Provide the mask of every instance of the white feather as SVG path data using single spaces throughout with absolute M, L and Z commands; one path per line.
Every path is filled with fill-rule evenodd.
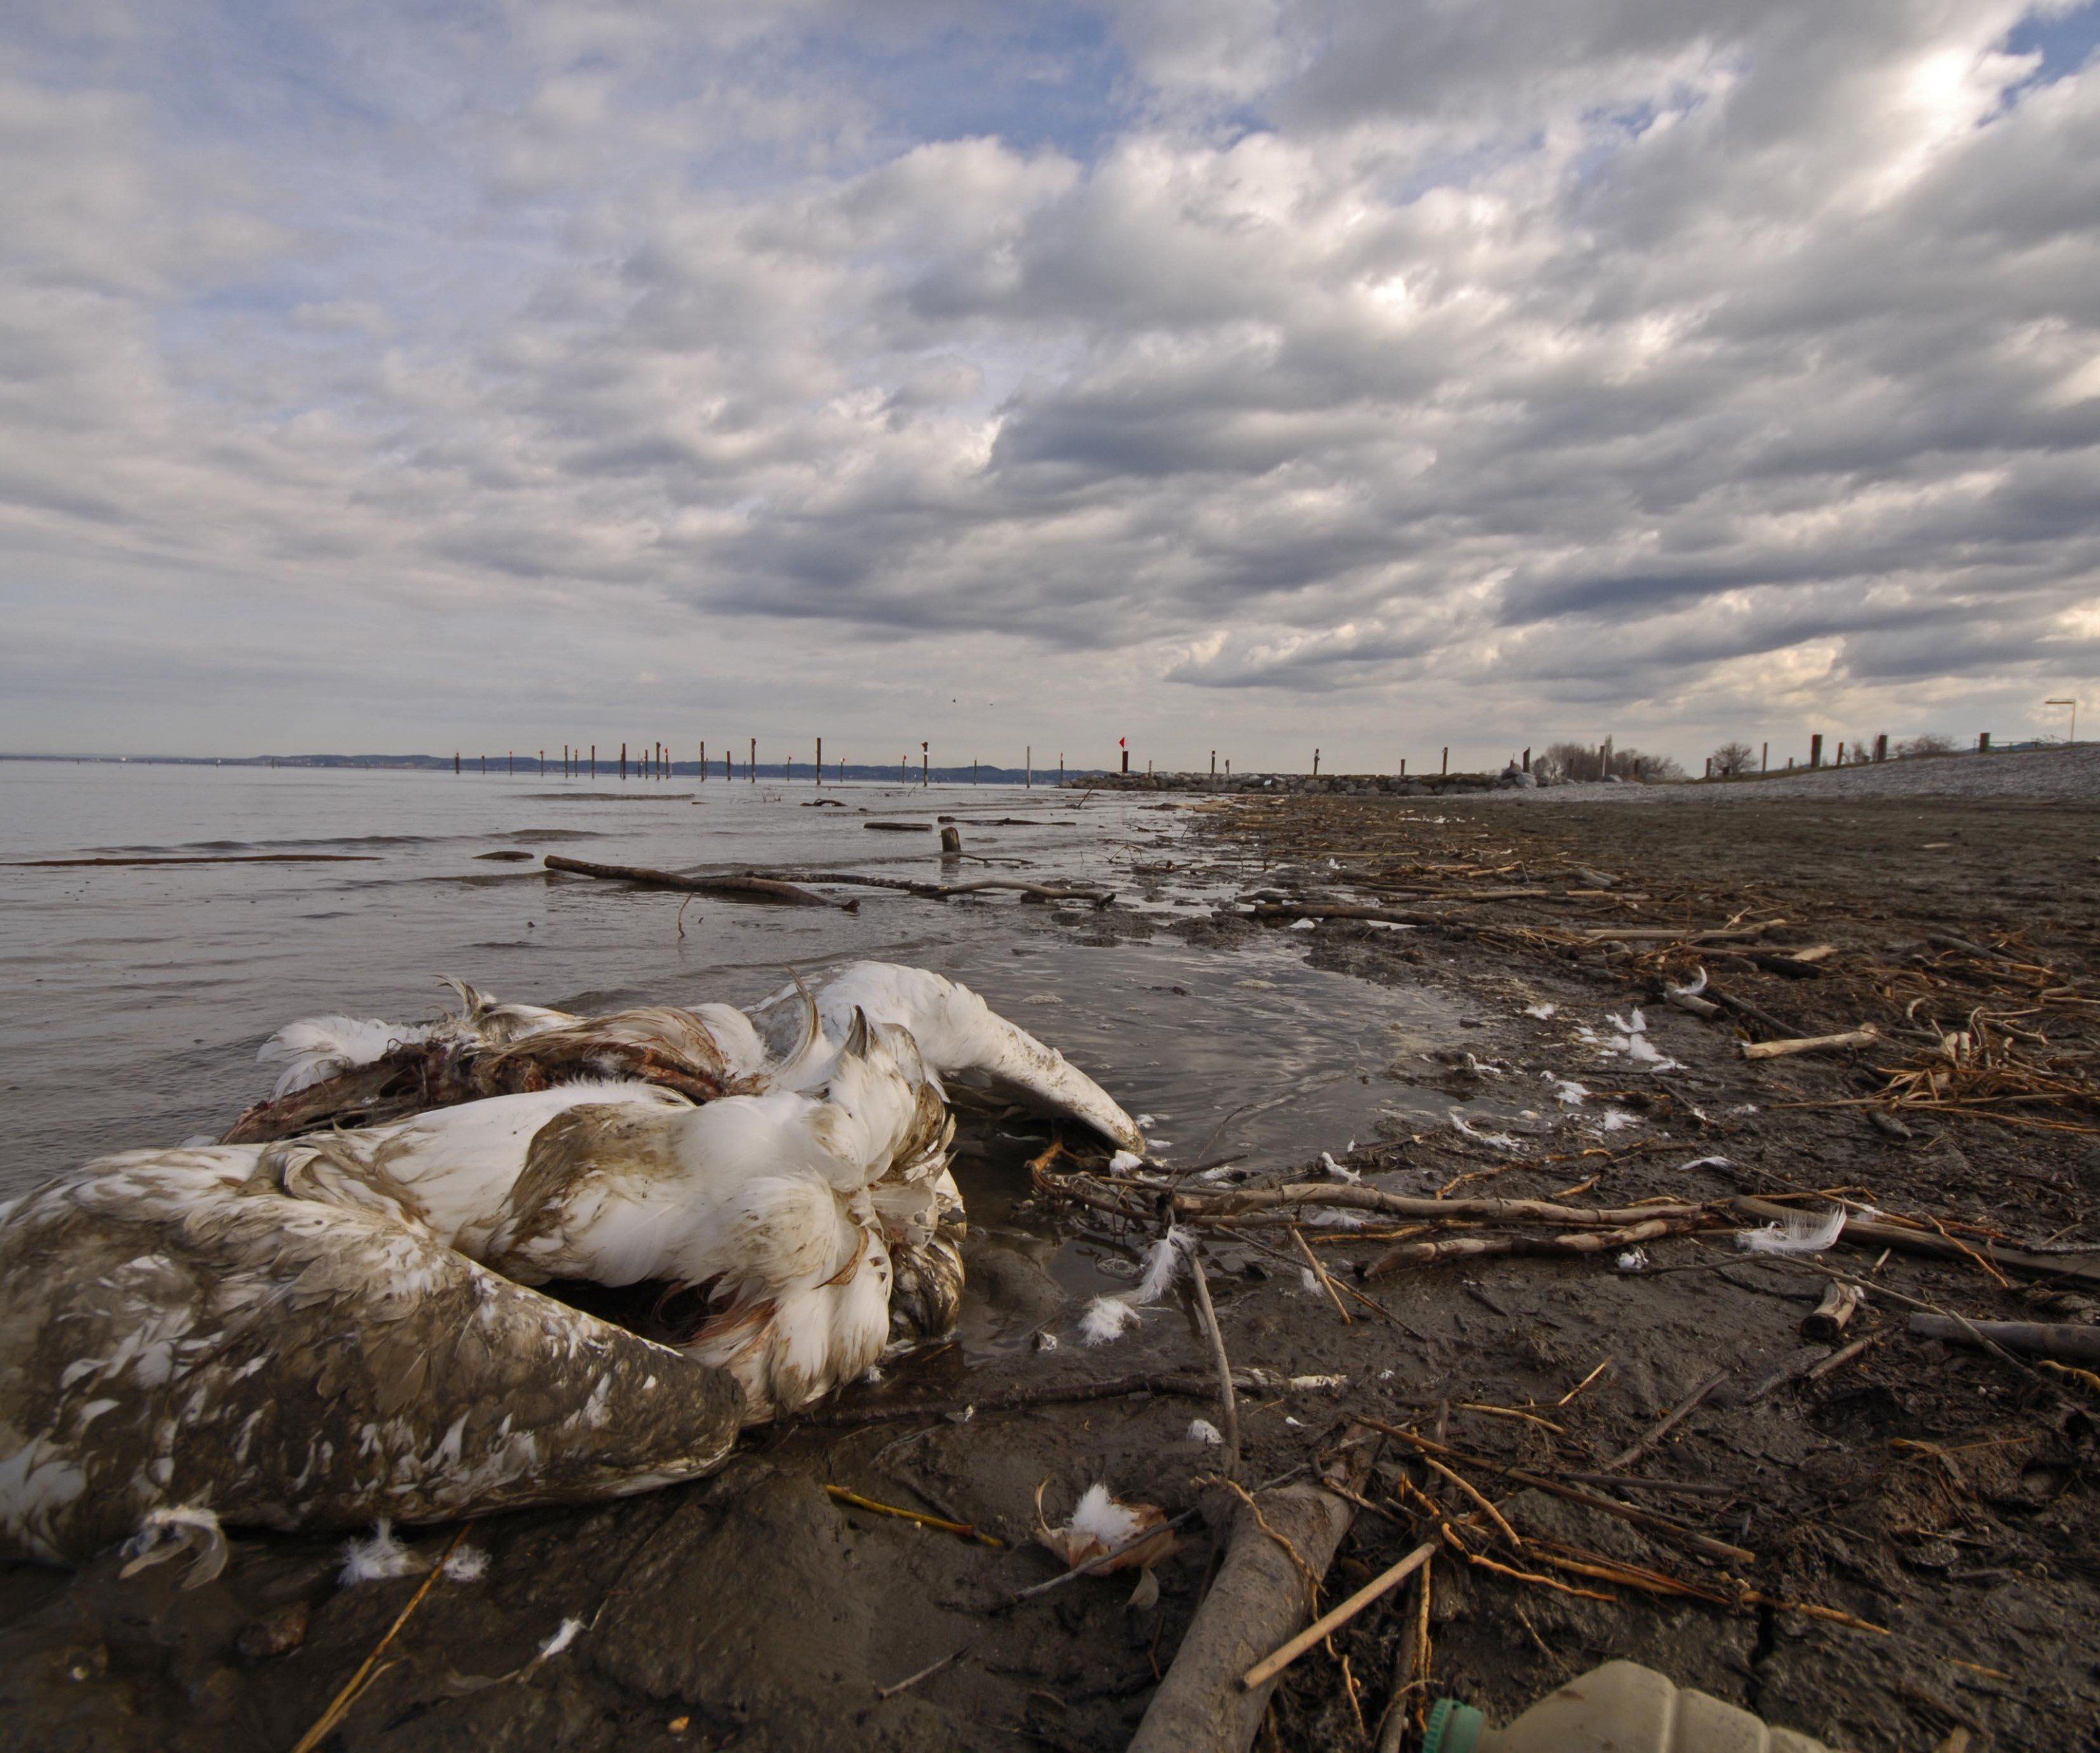
M 567 1618 L 563 1619 L 558 1629 L 540 1645 L 535 1661 L 543 1662 L 567 1650 L 585 1627 L 581 1618 Z
M 444 1560 L 442 1569 L 444 1576 L 452 1582 L 468 1583 L 480 1580 L 486 1574 L 489 1561 L 487 1551 L 478 1548 L 461 1545 Z
M 1080 1317 L 1079 1329 L 1083 1341 L 1092 1347 L 1113 1342 L 1140 1319 L 1137 1309 L 1119 1297 L 1098 1296 L 1089 1302 Z
M 1114 1499 L 1105 1484 L 1096 1482 L 1083 1495 L 1065 1526 L 1072 1534 L 1092 1537 L 1110 1552 L 1125 1544 L 1140 1531 L 1141 1525 L 1136 1513 Z
M 389 1579 L 422 1571 L 427 1565 L 395 1537 L 390 1520 L 383 1517 L 376 1523 L 369 1538 L 353 1538 L 344 1548 L 344 1562 L 338 1579 L 344 1587 L 369 1581 Z
M 404 1025 L 334 1014 L 298 1020 L 275 1031 L 258 1050 L 258 1062 L 282 1067 L 271 1095 L 279 1099 L 360 1066 L 376 1062 L 396 1046 L 421 1043 L 430 1038 L 431 1028 L 426 1025 Z
M 1740 1250 L 1754 1253 L 1786 1256 L 1813 1255 L 1826 1251 L 1839 1239 L 1846 1224 L 1846 1213 L 1842 1208 L 1835 1208 L 1820 1217 L 1808 1212 L 1789 1211 L 1782 1222 L 1736 1232 L 1736 1244 Z

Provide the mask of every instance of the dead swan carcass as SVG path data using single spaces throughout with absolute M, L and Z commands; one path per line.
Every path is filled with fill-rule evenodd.
M 384 1515 L 412 1523 L 500 1508 L 626 1495 L 710 1471 L 726 1455 L 741 1423 L 741 1396 L 731 1377 L 506 1280 L 395 1218 L 293 1198 L 254 1179 L 254 1149 L 215 1148 L 115 1156 L 0 1209 L 0 1554 L 76 1561 L 152 1525 L 211 1528 L 217 1519 L 276 1529 L 352 1527 Z
M 933 1074 L 1040 1112 L 1082 1122 L 1123 1150 L 1143 1152 L 1144 1137 L 1127 1113 L 1058 1053 L 997 1014 L 972 990 L 929 970 L 873 961 L 849 965 L 813 995 L 792 984 L 746 1013 L 724 1004 L 642 1008 L 588 1018 L 537 1006 L 501 1003 L 459 982 L 462 1012 L 429 1023 L 402 1024 L 329 1014 L 289 1023 L 264 1042 L 258 1057 L 281 1071 L 271 1098 L 245 1113 L 223 1142 L 263 1141 L 326 1125 L 358 1124 L 486 1096 L 527 1091 L 582 1078 L 644 1078 L 704 1102 L 726 1095 L 814 1086 L 858 1009 L 871 1022 L 908 1030 Z
M 656 1037 L 697 1027 L 730 1046 L 744 1093 L 703 1103 L 652 1083 L 589 1081 L 447 1107 L 355 1132 L 111 1158 L 0 1210 L 0 1549 L 43 1558 L 82 1557 L 142 1524 L 340 1527 L 386 1513 L 405 1521 L 637 1491 L 717 1465 L 739 1424 L 802 1404 L 863 1371 L 889 1341 L 944 1332 L 954 1322 L 962 1268 L 943 1224 L 960 1214 L 946 1156 L 952 1131 L 938 1076 L 903 1017 L 915 1014 L 946 1062 L 1123 1139 L 1137 1130 L 1092 1080 L 940 977 L 864 964 L 849 1017 L 836 981 L 773 1049 L 740 1013 L 677 1012 Z M 667 1287 L 677 1349 L 662 1347 L 526 1287 L 558 1278 Z M 592 1020 L 537 1013 L 536 1035 L 571 1034 L 566 1063 L 587 1075 Z M 465 1062 L 509 1051 L 512 1039 L 469 1042 Z M 901 1020 L 869 1022 L 868 1004 Z

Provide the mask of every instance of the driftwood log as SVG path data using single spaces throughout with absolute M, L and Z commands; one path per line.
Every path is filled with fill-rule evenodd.
M 857 910 L 857 901 L 836 902 L 781 879 L 751 873 L 692 876 L 648 868 L 602 864 L 548 854 L 543 862 L 549 871 L 609 881 L 623 881 L 646 886 L 802 907 L 838 907 L 848 911 Z
M 1258 1733 L 1276 1684 L 1273 1677 L 1250 1689 L 1242 1684 L 1242 1676 L 1308 1623 L 1312 1614 L 1312 1587 L 1325 1574 L 1354 1518 L 1353 1504 L 1318 1485 L 1299 1484 L 1258 1492 L 1242 1502 L 1233 1520 L 1227 1555 L 1139 1726 L 1127 1753 L 1246 1753 Z M 1368 1445 L 1358 1451 L 1368 1460 Z
M 946 884 L 871 876 L 854 872 L 808 872 L 801 878 L 804 881 L 880 889 L 929 899 L 944 899 L 985 891 L 1013 891 L 1031 899 L 1078 901 L 1103 907 L 1114 899 L 1114 893 L 1095 889 L 1032 883 L 1017 879 L 983 878 L 968 882 Z
M 1803 1340 L 1834 1345 L 1863 1300 L 1864 1293 L 1857 1286 L 1835 1279 L 1826 1287 L 1816 1309 L 1802 1320 L 1799 1331 Z
M 1912 1314 L 1908 1328 L 1914 1335 L 1958 1343 L 1977 1344 L 1986 1341 L 2009 1349 L 2082 1363 L 2100 1363 L 2100 1326 L 2072 1323 L 2043 1323 L 2001 1321 L 1977 1321 L 1930 1314 Z

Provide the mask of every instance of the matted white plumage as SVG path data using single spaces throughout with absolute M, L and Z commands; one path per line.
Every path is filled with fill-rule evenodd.
M 962 1283 L 944 1075 L 966 1079 L 1142 1148 L 1140 1130 L 1094 1082 L 958 985 L 924 971 L 860 964 L 814 995 L 792 987 L 751 1018 L 727 1006 L 655 1007 L 597 1019 L 492 1001 L 466 987 L 460 1016 L 412 1026 L 320 1017 L 280 1029 L 263 1049 L 295 1114 L 325 1117 L 331 1080 L 373 1088 L 366 1071 L 412 1049 L 443 1106 L 358 1128 L 107 1159 L 0 1210 L 0 1549 L 46 1558 L 82 1556 L 161 1512 L 153 1539 L 188 1538 L 214 1517 L 274 1526 L 358 1525 L 384 1513 L 404 1521 L 638 1490 L 717 1464 L 736 1425 L 793 1409 L 864 1373 L 888 1347 L 951 1327 Z M 668 1349 L 537 1292 L 553 1280 L 664 1287 L 682 1313 Z M 646 1416 L 677 1384 L 683 1407 L 676 1461 Z M 460 1102 L 457 1094 L 521 1069 L 555 1087 Z M 79 1292 L 112 1269 L 124 1293 Z

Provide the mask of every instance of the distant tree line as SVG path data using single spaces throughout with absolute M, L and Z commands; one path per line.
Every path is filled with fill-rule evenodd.
M 1608 775 L 1622 779 L 1649 782 L 1681 780 L 1686 776 L 1681 766 L 1670 757 L 1647 753 L 1632 748 L 1609 749 L 1608 770 L 1606 747 L 1564 742 L 1548 746 L 1533 762 L 1533 772 L 1542 783 L 1599 782 Z
M 1759 770 L 1760 753 L 1745 742 L 1732 740 L 1718 746 L 1709 758 L 1713 777 L 1730 779 Z M 1954 738 L 1941 733 L 1926 732 L 1890 744 L 1890 757 L 1903 759 L 1952 754 L 1960 747 Z M 1873 739 L 1860 737 L 1838 740 L 1833 746 L 1833 764 L 1839 751 L 1844 754 L 1846 765 L 1869 760 Z M 1596 751 L 1591 751 L 1591 765 L 1595 767 Z

